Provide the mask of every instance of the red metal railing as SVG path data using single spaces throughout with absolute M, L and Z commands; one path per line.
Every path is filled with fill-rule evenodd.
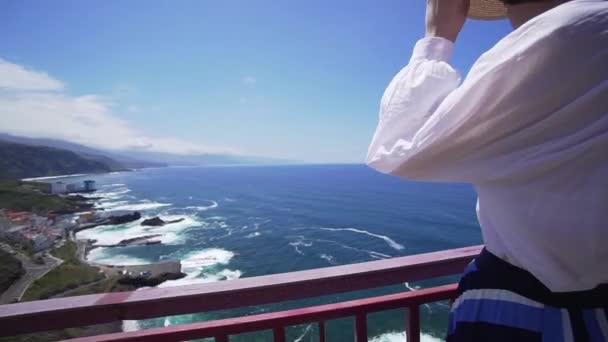
M 29 302 L 0 306 L 0 336 L 126 320 L 141 319 L 273 303 L 365 289 L 461 273 L 465 266 L 480 252 L 481 246 L 476 246 L 377 261 L 211 283 L 168 288 L 143 289 L 139 291 L 90 295 Z M 268 329 L 272 329 L 275 341 L 285 341 L 284 327 L 292 325 L 314 322 L 319 324 L 320 340 L 324 341 L 324 321 L 347 316 L 355 316 L 355 335 L 358 341 L 367 341 L 367 315 L 372 312 L 400 308 L 408 309 L 407 335 L 409 341 L 419 341 L 419 306 L 424 303 L 453 299 L 456 294 L 456 285 L 447 285 L 429 289 L 265 314 L 136 331 L 96 336 L 77 340 L 85 341 L 176 341 L 214 336 L 216 341 L 228 341 L 228 335 Z

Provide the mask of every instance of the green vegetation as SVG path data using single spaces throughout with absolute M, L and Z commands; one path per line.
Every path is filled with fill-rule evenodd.
M 79 209 L 79 203 L 75 201 L 71 201 L 56 195 L 45 194 L 41 192 L 29 183 L 21 182 L 17 180 L 5 179 L 0 179 L 0 208 L 4 208 L 19 211 L 30 211 L 44 213 L 51 211 L 69 211 Z
M 101 293 L 120 292 L 127 291 L 132 291 L 136 289 L 136 287 L 122 284 L 119 281 L 120 278 L 118 276 L 114 276 L 103 280 L 102 281 L 79 287 L 71 291 L 64 293 L 61 297 L 77 296 L 82 295 L 94 294 Z
M 97 268 L 81 263 L 77 257 L 77 243 L 67 240 L 64 245 L 52 251 L 52 255 L 63 260 L 63 264 L 34 283 L 24 295 L 23 300 L 32 300 L 43 299 L 55 296 L 63 297 L 122 291 L 130 291 L 136 289 L 131 286 L 121 285 L 118 281 L 119 277 L 104 278 Z M 54 341 L 115 332 L 120 331 L 120 322 L 84 327 L 72 328 L 0 338 L 0 342 L 39 342 Z
M 91 156 L 83 155 L 67 150 L 43 146 L 28 145 L 4 141 L 0 141 L 0 177 L 13 178 L 21 178 L 50 176 L 83 173 L 98 173 L 125 170 L 123 166 L 109 158 L 102 160 L 98 160 Z
M 24 271 L 21 261 L 4 251 L 0 249 L 0 293 L 4 292 L 7 289 L 11 286 L 13 282 L 20 278 Z
M 64 245 L 52 252 L 53 255 L 64 260 L 62 264 L 39 279 L 32 284 L 25 293 L 22 300 L 24 301 L 46 299 L 83 285 L 92 283 L 103 279 L 104 275 L 100 273 L 98 268 L 86 264 L 79 261 L 76 255 L 77 247 L 75 242 L 71 241 L 67 241 Z
M 23 301 L 46 299 L 70 289 L 73 289 L 81 285 L 101 280 L 103 276 L 97 268 L 87 265 L 77 265 L 63 264 L 48 273 L 43 277 L 35 281 L 27 290 L 23 297 Z
M 65 265 L 66 264 L 79 265 L 80 263 L 77 256 L 77 250 L 78 248 L 76 242 L 70 240 L 66 240 L 62 246 L 51 251 L 51 254 L 56 257 L 63 260 Z

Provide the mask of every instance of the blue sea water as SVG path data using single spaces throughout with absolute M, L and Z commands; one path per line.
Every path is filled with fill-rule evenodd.
M 475 194 L 471 186 L 464 184 L 410 182 L 375 172 L 362 165 L 300 165 L 294 166 L 219 167 L 172 167 L 90 176 L 97 181 L 100 196 L 105 197 L 95 204 L 109 212 L 139 210 L 145 218 L 159 216 L 164 219 L 184 218 L 184 221 L 162 227 L 141 227 L 138 222 L 115 226 L 104 226 L 81 232 L 77 237 L 97 240 L 99 244 L 111 244 L 127 238 L 160 233 L 162 244 L 116 248 L 95 248 L 89 255 L 89 259 L 108 264 L 135 264 L 170 259 L 181 259 L 186 278 L 164 283 L 159 286 L 174 286 L 247 277 L 382 259 L 479 244 L 481 236 L 475 213 Z M 409 290 L 456 280 L 452 278 L 402 284 L 375 290 L 275 305 L 178 316 L 125 323 L 125 329 L 136 329 L 197 321 L 299 306 Z M 369 334 L 373 341 L 403 340 L 403 312 L 399 310 L 371 315 L 369 319 Z M 445 333 L 447 306 L 444 302 L 423 306 L 422 327 L 426 339 L 441 338 Z M 329 322 L 328 335 L 330 341 L 352 340 L 352 322 L 349 318 Z M 316 341 L 316 327 L 311 324 L 288 329 L 288 341 Z M 270 340 L 268 333 L 237 336 L 232 341 Z

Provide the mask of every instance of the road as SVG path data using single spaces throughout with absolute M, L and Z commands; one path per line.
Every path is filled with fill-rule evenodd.
M 0 304 L 7 304 L 15 302 L 15 300 L 20 300 L 25 292 L 33 282 L 52 270 L 63 262 L 62 260 L 49 255 L 48 257 L 44 256 L 44 265 L 40 265 L 33 262 L 25 255 L 19 252 L 15 251 L 14 257 L 20 260 L 25 271 L 24 275 L 12 284 L 5 292 L 0 295 Z M 8 246 L 4 245 L 1 248 L 9 253 L 14 250 Z

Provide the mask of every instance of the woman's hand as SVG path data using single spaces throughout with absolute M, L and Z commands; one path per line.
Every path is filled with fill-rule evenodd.
M 442 37 L 455 42 L 458 35 L 466 20 L 470 2 L 469 0 L 427 0 L 426 17 L 426 37 Z

